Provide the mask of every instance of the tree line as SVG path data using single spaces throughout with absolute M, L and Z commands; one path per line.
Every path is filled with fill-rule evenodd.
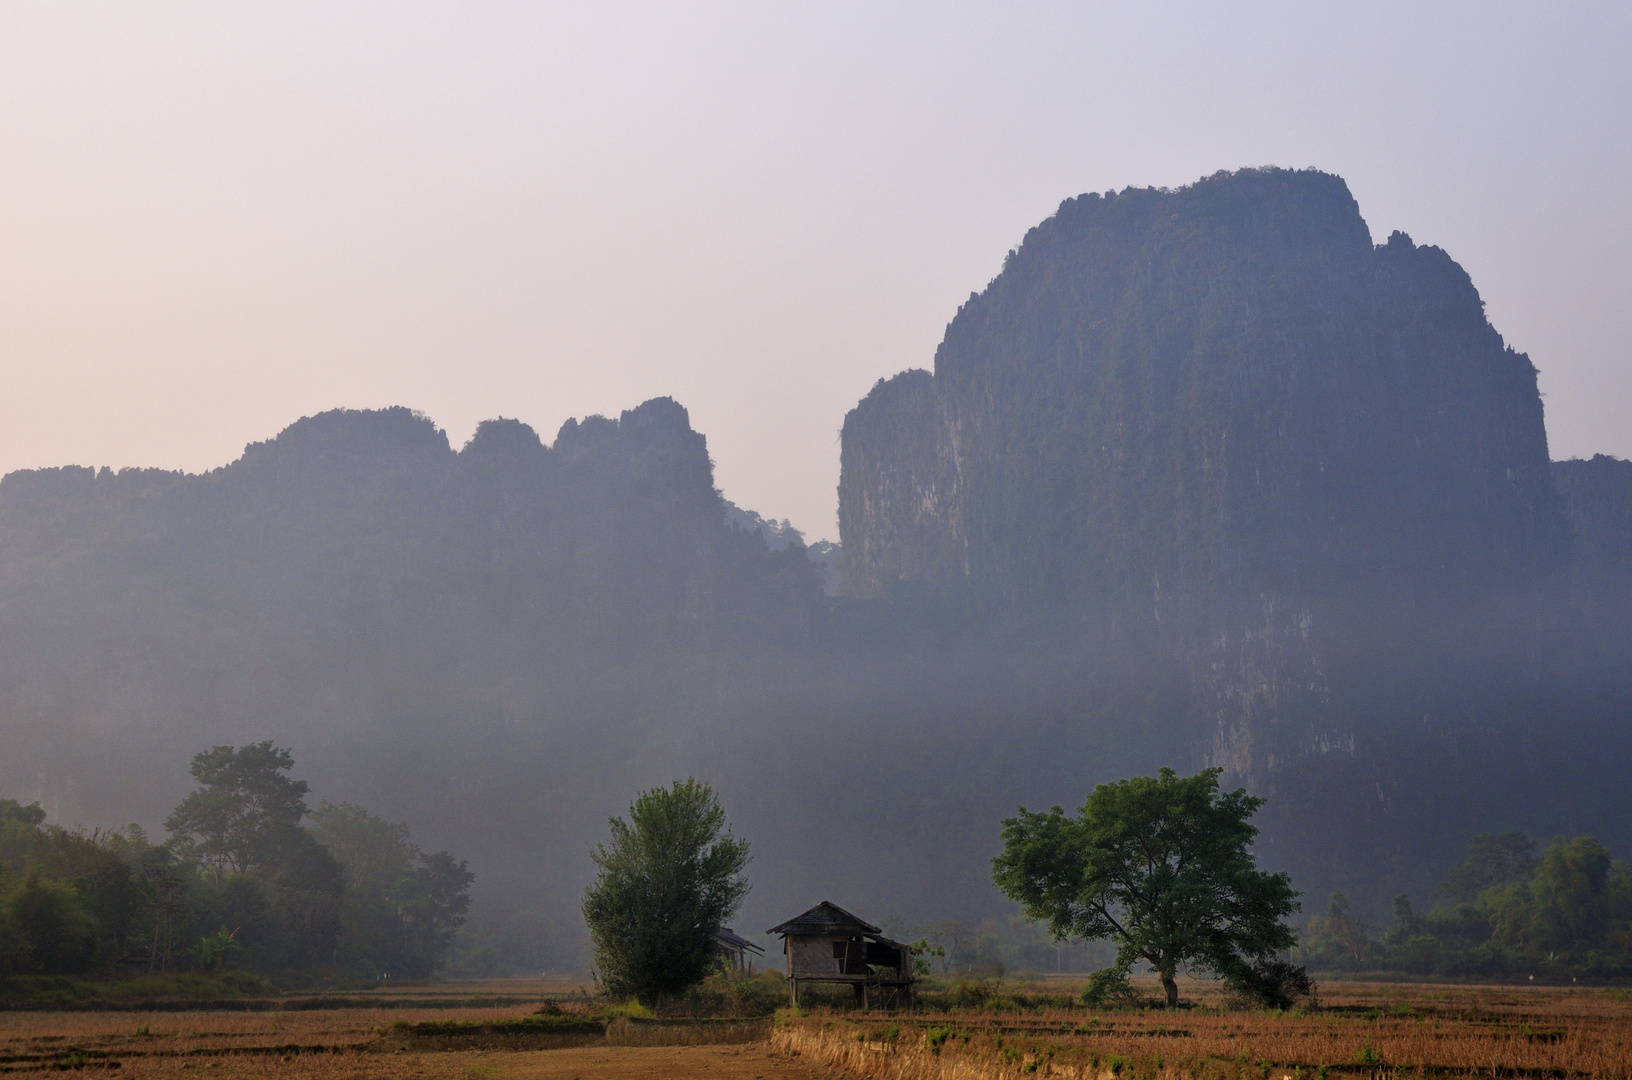
M 1130 971 L 1143 963 L 1159 975 L 1167 1007 L 1179 1004 L 1176 976 L 1181 969 L 1225 978 L 1244 998 L 1279 1006 L 1311 990 L 1308 974 L 1276 958 L 1297 942 L 1285 919 L 1298 908 L 1288 875 L 1258 870 L 1250 846 L 1258 830 L 1248 821 L 1264 801 L 1241 790 L 1220 792 L 1218 768 L 1184 778 L 1165 768 L 1155 777 L 1137 777 L 1097 787 L 1073 819 L 1056 806 L 1044 814 L 1020 810 L 1002 823 L 1004 850 L 993 862 L 993 881 L 1032 920 L 1046 922 L 1053 938 L 1113 942 L 1116 959 L 1095 976 L 1088 993 L 1100 1001 L 1131 998 Z M 611 818 L 609 840 L 591 853 L 600 873 L 585 893 L 582 909 L 591 937 L 599 982 L 611 996 L 633 996 L 648 1004 L 674 998 L 706 978 L 717 956 L 715 936 L 748 892 L 749 844 L 731 833 L 712 789 L 691 779 L 641 793 L 631 805 L 629 819 Z M 924 939 L 912 947 L 917 974 L 930 974 L 932 955 L 945 957 L 945 949 Z
M 1178 974 L 1222 979 L 1239 1002 L 1284 1009 L 1315 993 L 1309 970 L 1395 970 L 1425 975 L 1610 979 L 1632 973 L 1632 869 L 1592 837 L 1557 838 L 1542 852 L 1521 832 L 1474 836 L 1466 857 L 1445 876 L 1428 911 L 1419 913 L 1406 895 L 1396 898 L 1394 925 L 1378 937 L 1338 893 L 1300 936 L 1289 921 L 1301 905 L 1288 875 L 1259 869 L 1251 846 L 1259 830 L 1250 821 L 1266 800 L 1219 786 L 1220 768 L 1181 778 L 1172 770 L 1096 786 L 1073 816 L 1057 805 L 1042 813 L 1021 808 L 1001 823 L 1003 850 L 992 862 L 993 884 L 1057 942 L 1108 943 L 1115 957 L 1091 977 L 1083 998 L 1095 1006 L 1139 1001 L 1129 977 L 1139 967 L 1158 975 L 1165 1008 L 1180 1005 Z M 676 997 L 707 976 L 717 957 L 713 937 L 748 892 L 749 844 L 732 834 L 710 787 L 689 780 L 642 793 L 630 807 L 630 819 L 612 818 L 610 841 L 592 852 L 599 871 L 582 904 L 604 990 L 650 1003 Z M 949 956 L 968 950 L 972 928 L 950 922 L 912 946 L 917 974 L 949 973 Z
M 1333 893 L 1323 914 L 1313 916 L 1300 944 L 1300 956 L 1312 966 L 1327 970 L 1391 970 L 1420 975 L 1599 981 L 1632 975 L 1632 865 L 1612 858 L 1606 846 L 1592 836 L 1558 837 L 1538 853 L 1536 843 L 1522 832 L 1481 834 L 1470 839 L 1466 857 L 1446 874 L 1423 911 L 1404 894 L 1394 900 L 1392 925 L 1380 930 L 1355 914 L 1345 893 Z
M 445 852 L 423 852 L 412 840 L 406 825 L 386 821 L 351 803 L 307 805 L 308 785 L 288 775 L 295 765 L 291 752 L 268 741 L 239 747 L 217 746 L 194 756 L 190 772 L 199 785 L 168 815 L 165 842 L 155 843 L 135 824 L 120 830 L 75 830 L 48 823 L 41 807 L 0 798 L 0 974 L 108 976 L 118 973 L 245 970 L 300 983 L 428 977 L 442 964 L 469 908 L 472 875 L 465 862 Z

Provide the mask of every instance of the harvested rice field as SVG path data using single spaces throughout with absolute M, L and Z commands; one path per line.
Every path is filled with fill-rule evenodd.
M 716 1080 L 824 1080 L 860 1075 L 900 1080 L 1048 1075 L 1100 1080 L 1407 1080 L 1447 1077 L 1632 1080 L 1632 996 L 1621 990 L 1328 983 L 1317 1007 L 1283 1014 L 1230 1010 L 1199 986 L 1187 988 L 1197 1007 L 1170 1012 L 1057 1006 L 1016 1010 L 1001 997 L 982 1008 L 895 1014 L 813 1010 L 802 1016 L 785 1013 L 756 1042 L 694 1045 L 617 1045 L 598 1039 L 554 1049 L 501 1049 L 468 1039 L 461 1049 L 412 1049 L 405 1025 L 463 1023 L 475 1030 L 513 1031 L 556 987 L 469 986 L 340 1007 L 268 1007 L 254 1011 L 0 1012 L 0 1073 L 43 1075 L 82 1070 L 126 1077 L 161 1076 L 198 1080 L 269 1076 L 340 1078 L 559 1078 L 692 1077 Z
M 76 1013 L 0 1013 L 0 1073 L 45 1075 L 84 1070 L 131 1080 L 148 1077 L 217 1080 L 273 1076 L 323 1080 L 437 1078 L 452 1080 L 502 1080 L 509 1077 L 549 1080 L 650 1077 L 694 1077 L 712 1080 L 827 1080 L 842 1074 L 772 1048 L 764 1041 L 749 1044 L 677 1046 L 581 1046 L 542 1050 L 401 1051 L 392 1049 L 393 1024 L 432 1021 L 513 1021 L 519 1016 L 516 1008 L 425 1010 L 397 1008 L 244 1012 Z
M 815 1014 L 783 1022 L 773 1037 L 773 1045 L 861 1075 L 936 1078 L 1043 1074 L 1102 1080 L 1403 1080 L 1420 1077 L 1546 1078 L 1599 1077 L 1615 1080 L 1632 1077 L 1632 1002 L 1625 991 L 1334 983 L 1323 989 L 1318 1007 L 1283 1013 L 1232 1011 L 1196 987 L 1197 1008 L 1087 1012 L 1080 1008 L 1020 1011 L 992 1008 L 890 1018 Z

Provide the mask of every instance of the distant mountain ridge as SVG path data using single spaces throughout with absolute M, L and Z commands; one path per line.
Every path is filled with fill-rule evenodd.
M 752 685 L 777 673 L 822 615 L 822 575 L 794 537 L 773 552 L 762 537 L 729 525 L 704 440 L 676 402 L 660 397 L 616 416 L 567 421 L 549 446 L 518 420 L 487 420 L 459 452 L 429 419 L 407 409 L 335 410 L 302 419 L 225 466 L 197 476 L 154 470 L 45 469 L 10 473 L 0 483 L 0 657 L 0 791 L 44 804 L 54 820 L 159 822 L 186 786 L 185 763 L 205 746 L 270 738 L 295 748 L 301 769 L 333 797 L 365 799 L 473 856 L 490 895 L 535 892 L 552 859 L 507 859 L 496 854 L 545 822 L 501 826 L 491 790 L 508 769 L 534 769 L 533 813 L 604 821 L 606 790 L 621 792 L 664 751 L 642 733 L 672 725 L 693 729 L 718 710 L 721 687 Z M 529 931 L 521 956 L 551 947 L 548 934 Z

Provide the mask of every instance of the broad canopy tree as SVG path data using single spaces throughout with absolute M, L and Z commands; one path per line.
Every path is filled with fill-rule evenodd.
M 1249 847 L 1258 830 L 1248 820 L 1264 801 L 1241 790 L 1220 793 L 1217 767 L 1183 779 L 1164 767 L 1157 778 L 1139 777 L 1097 786 L 1073 819 L 1057 806 L 1042 814 L 1020 808 L 1017 816 L 1003 820 L 1004 851 L 994 861 L 994 880 L 1002 893 L 1021 903 L 1027 917 L 1044 920 L 1057 938 L 1109 939 L 1118 946 L 1116 965 L 1123 973 L 1144 960 L 1159 974 L 1169 1006 L 1178 1004 L 1175 976 L 1181 967 L 1239 978 L 1253 961 L 1263 961 L 1295 944 L 1295 935 L 1283 920 L 1299 908 L 1288 875 L 1258 871 Z
M 598 845 L 591 854 L 600 872 L 586 893 L 582 907 L 600 977 L 610 994 L 635 996 L 649 1003 L 685 990 L 708 975 L 716 953 L 716 933 L 735 911 L 750 887 L 742 873 L 750 859 L 748 842 L 733 836 L 711 787 L 690 779 L 642 793 L 630 807 L 629 820 L 611 818 L 609 843 Z
M 189 770 L 200 786 L 180 803 L 164 823 L 176 850 L 213 868 L 218 883 L 224 870 L 243 875 L 277 859 L 309 810 L 304 800 L 309 785 L 284 775 L 295 765 L 291 751 L 267 741 L 241 747 L 217 746 L 195 756 Z
M 268 741 L 237 747 L 219 745 L 194 757 L 190 771 L 199 784 L 166 820 L 172 851 L 209 868 L 215 885 L 214 907 L 229 928 L 242 927 L 245 933 L 234 940 L 259 967 L 297 971 L 325 962 L 378 976 L 428 977 L 446 954 L 469 909 L 472 876 L 466 864 L 446 852 L 424 853 L 410 841 L 406 825 L 388 823 L 351 804 L 324 804 L 306 829 L 308 784 L 286 775 L 294 768 L 293 753 Z

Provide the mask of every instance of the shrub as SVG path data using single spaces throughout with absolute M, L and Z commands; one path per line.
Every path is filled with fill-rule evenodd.
M 1131 1005 L 1138 999 L 1125 968 L 1114 966 L 1094 971 L 1081 996 L 1082 1002 L 1094 1008 L 1114 1005 Z
M 1317 988 L 1304 967 L 1279 960 L 1268 961 L 1260 960 L 1249 965 L 1244 963 L 1226 974 L 1226 980 L 1239 997 L 1253 1004 L 1272 1009 L 1290 1009 L 1299 1001 L 1313 997 Z
M 985 1003 L 997 994 L 998 984 L 997 980 L 985 981 L 972 981 L 965 979 L 959 979 L 951 996 L 951 1004 L 958 1008 L 984 1007 Z
M 717 971 L 699 984 L 690 988 L 672 1001 L 662 1004 L 663 1015 L 702 1017 L 752 1017 L 769 1016 L 788 1003 L 789 994 L 786 980 L 774 971 L 763 971 L 747 976 Z
M 655 1014 L 635 999 L 632 998 L 624 1002 L 608 1005 L 596 1011 L 593 1015 L 593 1019 L 604 1020 L 610 1020 L 618 1018 L 645 1019 L 653 1019 Z

